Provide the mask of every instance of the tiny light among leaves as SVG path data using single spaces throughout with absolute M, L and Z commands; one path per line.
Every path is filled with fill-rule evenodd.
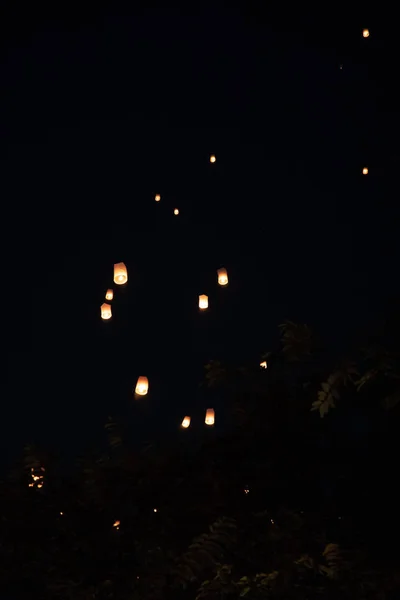
M 202 310 L 206 310 L 208 307 L 208 296 L 204 294 L 199 296 L 199 309 Z
M 184 428 L 188 428 L 190 426 L 191 418 L 190 416 L 185 416 L 181 424 L 181 427 Z
M 363 34 L 363 38 L 368 38 L 370 35 L 369 29 L 363 29 L 362 36 Z
M 118 285 L 122 285 L 126 283 L 128 279 L 127 269 L 125 264 L 123 262 L 114 264 L 114 282 Z
M 367 175 L 369 171 L 367 167 L 364 167 L 362 170 L 362 174 L 365 175 Z
M 160 202 L 161 198 L 161 195 L 160 194 L 156 194 L 155 196 L 155 200 L 156 202 Z
M 216 161 L 216 157 L 215 155 L 211 155 L 210 158 L 210 163 L 215 163 Z
M 226 286 L 228 283 L 228 278 L 227 271 L 225 268 L 221 268 L 217 270 L 218 278 L 218 284 L 222 286 Z
M 109 301 L 113 300 L 113 291 L 112 289 L 108 289 L 105 296 L 106 300 L 110 300 Z
M 142 396 L 147 395 L 149 387 L 148 380 L 148 378 L 141 375 L 138 379 L 136 386 L 135 391 L 136 394 Z
M 106 303 L 103 303 L 101 306 L 101 317 L 103 320 L 107 320 L 111 319 L 112 315 L 112 312 L 111 305 Z
M 207 408 L 205 419 L 205 424 L 209 426 L 210 426 L 214 425 L 215 421 L 215 413 L 214 409 L 210 408 L 208 410 Z
M 267 369 L 267 362 L 266 360 L 260 363 L 260 367 L 263 369 Z
M 175 216 L 179 215 L 179 209 L 175 208 L 174 210 L 174 214 Z

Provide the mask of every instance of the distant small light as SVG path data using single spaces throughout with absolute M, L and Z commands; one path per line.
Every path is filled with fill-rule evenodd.
M 362 33 L 362 34 L 364 38 L 368 38 L 370 35 L 370 33 L 368 29 L 364 29 Z
M 153 510 L 154 513 L 157 513 L 158 511 L 157 507 L 156 509 L 155 507 Z
M 216 161 L 216 157 L 215 155 L 211 155 L 210 157 L 210 161 L 211 163 L 215 163 Z
M 61 510 L 59 514 L 62 516 L 64 515 L 62 514 L 64 514 Z
M 247 486 L 244 488 L 244 492 L 246 495 L 249 494 L 249 490 L 250 491 L 248 487 Z
M 155 201 L 158 202 L 162 199 L 161 198 L 160 194 L 157 194 L 155 197 Z
M 267 369 L 267 361 L 264 361 L 260 363 L 260 367 L 263 369 Z
M 367 175 L 369 171 L 367 167 L 364 167 L 362 170 L 363 175 Z
M 114 528 L 118 530 L 120 525 L 120 521 L 118 520 L 116 520 L 113 525 Z
M 342 69 L 343 71 L 343 66 L 341 63 L 339 67 L 341 71 Z
M 270 520 L 270 521 L 273 526 L 275 524 L 273 519 Z
M 179 215 L 179 209 L 175 208 L 174 211 L 174 215 Z

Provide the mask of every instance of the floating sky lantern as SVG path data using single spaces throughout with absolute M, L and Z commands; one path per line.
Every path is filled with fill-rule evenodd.
M 181 427 L 184 428 L 188 428 L 190 426 L 191 418 L 190 416 L 185 416 L 181 424 Z
M 148 378 L 141 375 L 138 379 L 135 390 L 135 393 L 138 395 L 143 396 L 147 394 L 149 389 Z
M 175 208 L 174 211 L 174 215 L 177 215 L 175 216 L 179 215 L 179 209 Z
M 117 530 L 119 530 L 120 524 L 120 520 L 116 520 L 113 525 L 113 527 Z
M 263 369 L 267 369 L 267 362 L 266 360 L 260 363 L 260 367 Z
M 161 195 L 160 194 L 156 194 L 155 196 L 155 200 L 156 202 L 160 202 L 161 198 Z
M 207 408 L 205 419 L 205 424 L 209 426 L 210 426 L 214 425 L 215 421 L 215 414 L 214 409 L 210 408 L 208 410 Z
M 225 268 L 221 268 L 217 271 L 218 277 L 218 284 L 222 286 L 226 286 L 228 283 L 228 278 L 227 271 Z
M 364 38 L 368 38 L 370 35 L 370 33 L 368 29 L 363 29 L 363 30 L 362 34 Z
M 112 289 L 108 289 L 105 296 L 106 300 L 110 300 L 109 301 L 113 300 L 113 291 Z
M 203 294 L 199 296 L 199 309 L 202 310 L 206 310 L 208 307 L 208 296 Z
M 103 303 L 101 306 L 101 317 L 103 320 L 107 320 L 111 319 L 112 315 L 112 312 L 111 305 L 106 303 Z
M 123 262 L 114 264 L 114 282 L 118 285 L 122 285 L 126 283 L 128 279 L 127 269 L 125 264 Z
M 216 161 L 216 157 L 215 155 L 211 155 L 210 157 L 210 161 L 211 163 L 215 163 Z
M 365 175 L 367 175 L 369 171 L 367 167 L 364 167 L 362 170 L 362 174 Z

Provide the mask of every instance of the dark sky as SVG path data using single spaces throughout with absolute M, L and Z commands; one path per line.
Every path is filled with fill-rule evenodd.
M 225 408 L 198 389 L 203 364 L 211 357 L 255 358 L 277 342 L 277 325 L 285 318 L 308 322 L 338 346 L 382 310 L 389 297 L 398 295 L 398 107 L 394 77 L 397 53 L 388 23 L 368 14 L 359 17 L 293 12 L 290 16 L 262 12 L 250 3 L 246 10 L 200 11 L 184 15 L 177 10 L 144 9 L 135 15 L 99 10 L 98 14 L 32 15 L 22 28 L 17 12 L 5 20 L 1 69 L 1 169 L 5 268 L 3 272 L 7 367 L 3 396 L 3 440 L 11 455 L 25 440 L 52 444 L 66 453 L 81 448 L 101 427 L 107 414 L 122 415 L 140 438 L 174 430 L 186 413 L 200 424 L 211 401 L 222 416 Z M 111 285 L 113 262 L 125 261 L 129 270 L 128 288 L 116 291 L 113 323 L 102 324 L 98 311 L 105 291 Z M 151 394 L 138 406 L 132 398 L 132 387 L 140 374 L 150 377 Z M 226 266 L 231 280 L 228 290 L 216 289 L 216 268 Z M 209 293 L 210 314 L 197 314 L 198 293 Z M 363 26 L 372 30 L 368 41 L 361 37 Z M 364 163 L 371 169 L 368 177 L 359 176 Z M 216 165 L 208 163 L 211 152 L 217 155 Z M 177 219 L 171 212 L 176 205 L 182 211 Z M 153 202 L 157 192 L 163 195 L 160 204 Z

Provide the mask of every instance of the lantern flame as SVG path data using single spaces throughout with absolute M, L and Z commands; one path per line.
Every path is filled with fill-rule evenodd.
M 174 215 L 177 215 L 175 216 L 179 215 L 179 209 L 175 208 L 174 211 Z
M 211 163 L 215 163 L 216 161 L 216 157 L 215 155 L 211 155 L 210 157 L 210 161 Z
M 114 282 L 118 285 L 122 285 L 126 283 L 128 279 L 127 269 L 125 264 L 123 262 L 114 264 Z
M 260 367 L 263 369 L 267 369 L 267 362 L 266 360 L 260 363 Z
M 110 300 L 109 301 L 113 300 L 113 291 L 112 289 L 108 289 L 106 293 L 106 297 L 105 295 L 106 300 Z
M 362 34 L 364 38 L 368 38 L 370 35 L 370 33 L 368 29 L 364 29 L 362 33 Z
M 369 171 L 367 167 L 364 167 L 362 170 L 363 175 L 367 175 Z
M 218 277 L 218 284 L 222 286 L 226 286 L 228 283 L 228 279 L 227 270 L 224 268 L 222 268 L 217 271 Z
M 135 393 L 138 395 L 143 396 L 147 394 L 149 389 L 148 378 L 141 375 L 138 379 L 135 390 Z
M 156 194 L 155 199 L 156 202 L 158 202 L 162 199 L 161 198 L 160 194 Z
M 215 413 L 214 409 L 210 408 L 206 410 L 205 424 L 209 426 L 210 426 L 214 425 L 215 421 Z

